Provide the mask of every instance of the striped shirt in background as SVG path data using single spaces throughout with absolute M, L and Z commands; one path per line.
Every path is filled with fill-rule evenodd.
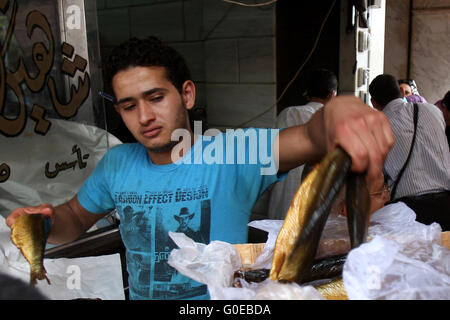
M 445 122 L 441 111 L 434 105 L 427 103 L 418 103 L 418 121 L 415 144 L 409 162 L 397 187 L 396 199 L 406 196 L 414 196 L 447 190 L 450 190 L 450 153 L 445 132 Z M 394 146 L 387 156 L 384 166 L 384 173 L 390 176 L 389 185 L 392 185 L 406 160 L 410 149 L 414 130 L 413 117 L 413 104 L 406 102 L 402 99 L 398 98 L 387 104 L 383 110 L 390 122 L 395 138 Z

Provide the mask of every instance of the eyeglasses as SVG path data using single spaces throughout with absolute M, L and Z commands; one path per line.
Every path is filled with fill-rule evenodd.
M 385 193 L 386 193 L 390 194 L 391 190 L 390 186 L 389 186 L 385 184 L 383 187 L 383 189 L 379 191 L 373 192 L 368 195 L 372 196 L 376 196 L 381 195 Z

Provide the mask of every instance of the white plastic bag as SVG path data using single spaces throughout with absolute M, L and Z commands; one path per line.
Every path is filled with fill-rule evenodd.
M 384 206 L 372 215 L 368 235 L 368 243 L 350 251 L 344 266 L 343 280 L 349 299 L 450 299 L 450 250 L 441 246 L 441 227 L 435 223 L 428 226 L 415 221 L 415 213 L 402 202 Z M 233 245 L 223 242 L 212 242 L 207 245 L 196 243 L 183 234 L 169 233 L 171 237 L 180 248 L 172 250 L 168 263 L 183 274 L 207 285 L 212 299 L 324 299 L 314 287 L 307 285 L 301 286 L 295 283 L 283 284 L 267 279 L 260 283 L 248 283 L 241 279 L 242 288 L 232 288 L 233 273 L 241 267 L 239 254 Z M 330 215 L 323 232 L 316 257 L 333 255 L 348 252 L 350 248 L 346 217 Z M 272 260 L 276 238 L 283 224 L 283 220 L 260 220 L 251 222 L 249 226 L 267 231 L 268 239 L 260 255 L 250 269 L 270 268 Z
M 176 269 L 182 274 L 207 285 L 212 300 L 250 300 L 255 299 L 259 300 L 278 299 L 324 299 L 322 295 L 313 287 L 309 286 L 300 286 L 296 283 L 288 284 L 283 284 L 267 279 L 260 283 L 248 283 L 244 280 L 240 279 L 243 287 L 239 288 L 232 287 L 234 272 L 242 267 L 240 256 L 237 250 L 233 245 L 220 241 L 213 241 L 207 245 L 195 242 L 184 234 L 180 233 L 169 232 L 169 235 L 179 248 L 172 250 L 168 260 L 168 264 Z
M 387 299 L 391 300 L 404 299 L 450 299 L 450 250 L 442 246 L 441 233 L 443 229 L 436 223 L 426 225 L 415 221 L 415 213 L 403 203 L 400 202 L 386 206 L 375 213 L 371 218 L 371 225 L 369 229 L 369 242 L 349 252 L 343 271 L 344 285 L 350 299 Z
M 380 299 L 397 300 L 402 299 L 425 300 L 450 299 L 450 250 L 437 244 L 423 241 L 402 244 L 377 235 L 373 240 L 351 251 L 344 266 L 343 275 L 344 286 L 350 299 L 364 299 L 376 300 Z

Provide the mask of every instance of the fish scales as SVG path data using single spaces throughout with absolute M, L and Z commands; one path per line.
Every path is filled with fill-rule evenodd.
M 38 280 L 46 279 L 50 285 L 50 281 L 46 275 L 46 271 L 43 264 L 45 247 L 49 230 L 48 224 L 46 222 L 47 216 L 40 214 L 25 214 L 17 218 L 11 228 L 11 240 L 20 250 L 22 254 L 28 262 L 30 266 L 30 285 L 36 285 Z
M 370 214 L 369 216 L 370 206 L 370 197 L 367 185 L 364 177 L 360 174 L 350 173 L 347 179 L 346 198 L 347 218 L 349 234 L 350 238 L 351 248 L 355 248 L 365 242 L 366 242 L 369 224 Z
M 294 197 L 276 241 L 270 276 L 271 280 L 290 281 L 301 281 L 303 276 L 311 267 L 323 229 L 333 202 L 344 182 L 351 165 L 350 157 L 341 148 L 337 148 L 325 157 L 308 175 L 299 188 Z
M 316 286 L 315 287 L 321 295 L 325 297 L 328 300 L 348 300 L 348 296 L 341 276 L 326 283 Z

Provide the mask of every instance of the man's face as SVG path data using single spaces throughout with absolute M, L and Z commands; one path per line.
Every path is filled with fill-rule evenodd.
M 171 140 L 171 135 L 174 130 L 178 128 L 188 128 L 189 124 L 187 110 L 193 107 L 195 96 L 195 89 L 192 81 L 186 81 L 183 87 L 183 94 L 180 94 L 172 83 L 167 79 L 165 68 L 161 67 L 132 67 L 126 70 L 121 71 L 113 77 L 112 84 L 116 99 L 115 107 L 117 111 L 121 116 L 125 124 L 135 138 L 151 152 L 163 152 L 170 151 L 174 144 Z
M 409 96 L 412 95 L 412 90 L 410 86 L 411 85 L 405 84 L 407 83 L 403 83 L 401 84 L 400 85 L 400 90 L 403 97 Z
M 189 226 L 189 221 L 192 219 L 189 217 L 179 217 L 179 219 L 178 221 L 180 225 L 179 224 L 179 229 L 182 230 L 187 230 Z

